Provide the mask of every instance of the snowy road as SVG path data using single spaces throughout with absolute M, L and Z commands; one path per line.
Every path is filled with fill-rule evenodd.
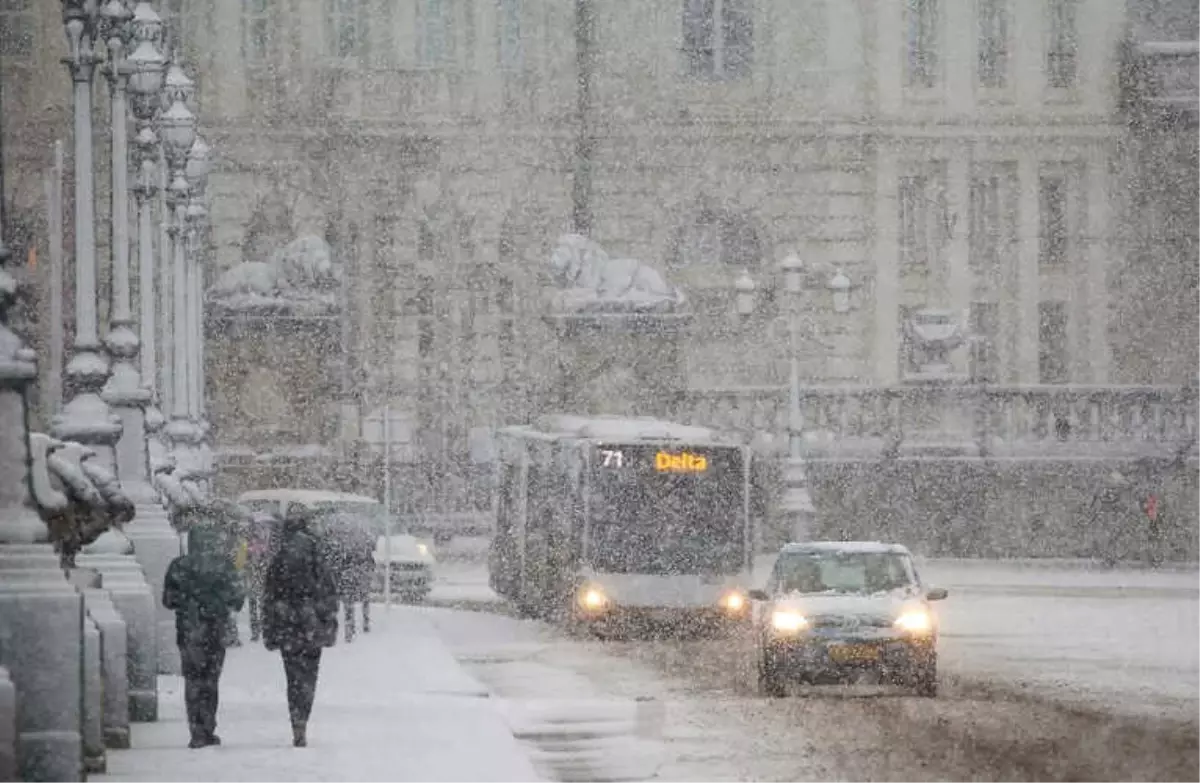
M 1097 571 L 941 561 L 924 565 L 925 580 L 952 590 L 943 606 L 943 697 L 932 701 L 866 691 L 819 690 L 812 697 L 771 702 L 754 696 L 744 658 L 728 640 L 608 642 L 568 638 L 556 629 L 491 613 L 430 611 L 439 629 L 476 676 L 511 702 L 512 721 L 526 730 L 550 776 L 565 779 L 646 779 L 652 766 L 660 779 L 1197 779 L 1197 582 L 1195 572 Z M 433 601 L 480 609 L 492 600 L 481 565 L 451 562 L 443 567 Z M 590 757 L 584 764 L 561 749 L 571 744 L 544 725 L 547 713 L 557 715 L 556 726 L 573 725 Z M 625 769 L 604 770 L 605 759 L 621 758 Z

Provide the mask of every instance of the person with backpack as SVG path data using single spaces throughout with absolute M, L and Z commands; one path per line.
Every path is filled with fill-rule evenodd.
M 189 528 L 187 553 L 176 558 L 170 564 L 165 575 L 162 602 L 164 607 L 175 612 L 176 642 L 179 648 L 185 687 L 185 703 L 191 738 L 188 747 L 194 749 L 222 744 L 215 731 L 219 699 L 219 684 L 226 653 L 226 631 L 232 615 L 240 611 L 244 603 L 242 584 L 230 558 L 225 534 L 215 526 L 198 524 Z

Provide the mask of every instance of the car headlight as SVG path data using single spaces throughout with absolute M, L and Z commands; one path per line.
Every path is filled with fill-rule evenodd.
M 719 602 L 720 607 L 730 612 L 736 613 L 740 613 L 746 608 L 747 604 L 746 596 L 740 592 L 736 591 L 731 591 L 722 596 Z
M 609 601 L 604 592 L 597 587 L 592 586 L 582 590 L 579 596 L 579 602 L 582 608 L 591 611 L 596 611 L 604 608 L 608 605 Z
M 933 623 L 930 615 L 927 611 L 921 610 L 911 610 L 903 613 L 896 619 L 895 626 L 904 631 L 911 633 L 926 633 L 932 630 Z
M 429 556 L 429 549 L 427 545 L 423 543 L 418 543 L 417 546 L 418 552 L 423 556 Z
M 798 612 L 785 610 L 777 610 L 772 615 L 771 622 L 774 629 L 779 632 L 784 633 L 796 633 L 802 630 L 808 626 L 808 621 L 806 617 Z

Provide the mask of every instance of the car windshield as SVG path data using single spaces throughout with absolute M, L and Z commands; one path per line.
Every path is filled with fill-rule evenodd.
M 387 528 L 387 520 L 384 506 L 380 504 L 356 503 L 333 503 L 323 502 L 314 504 L 313 508 L 317 523 L 323 530 L 357 528 L 377 537 L 385 535 Z M 397 535 L 403 533 L 397 521 L 393 519 L 392 534 Z
M 906 588 L 916 584 L 915 576 L 909 557 L 903 553 L 831 550 L 829 551 L 781 554 L 776 563 L 772 576 L 772 593 L 797 592 L 804 594 L 832 593 L 845 594 L 869 594 Z

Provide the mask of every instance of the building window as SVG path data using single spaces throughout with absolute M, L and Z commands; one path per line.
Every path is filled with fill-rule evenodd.
M 975 338 L 970 358 L 971 364 L 970 375 L 973 381 L 983 383 L 994 383 L 999 381 L 999 306 L 993 302 L 973 302 L 970 308 L 970 319 L 969 332 L 971 337 Z
M 937 84 L 939 61 L 938 55 L 939 27 L 938 0 L 908 0 L 907 11 L 907 82 L 909 87 L 924 88 L 934 88 Z
M 993 270 L 999 265 L 1003 234 L 1000 177 L 995 175 L 972 178 L 969 188 L 969 225 L 968 232 L 969 260 L 972 267 L 981 270 Z
M 1067 342 L 1068 319 L 1066 303 L 1061 301 L 1044 301 L 1039 304 L 1039 383 L 1052 384 L 1066 383 L 1068 379 Z
M 992 89 L 1003 89 L 1007 83 L 1009 52 L 1009 33 L 1008 0 L 978 0 L 978 25 L 979 29 L 978 74 L 979 82 L 982 87 Z
M 419 225 L 418 230 L 417 255 L 419 259 L 426 260 L 431 260 L 437 255 L 437 245 L 436 238 L 431 228 L 426 221 L 422 220 Z
M 270 15 L 270 0 L 242 0 L 242 51 L 244 63 L 254 65 L 263 64 L 268 60 L 270 47 L 270 34 L 272 27 Z
M 1069 241 L 1067 178 L 1060 174 L 1044 175 L 1039 178 L 1039 259 L 1041 264 L 1050 266 L 1063 264 L 1067 262 Z
M 899 182 L 898 191 L 898 209 L 900 261 L 902 265 L 923 265 L 928 262 L 929 240 L 929 201 L 926 195 L 929 182 L 928 177 L 923 175 L 902 177 Z
M 420 0 L 418 19 L 418 60 L 421 65 L 429 67 L 443 66 L 452 60 L 452 11 L 448 0 Z
M 366 6 L 367 0 L 327 0 L 327 32 L 330 56 L 345 59 L 362 57 L 366 48 L 368 10 Z
M 497 0 L 498 22 L 499 65 L 502 70 L 509 71 L 521 70 L 523 64 L 523 53 L 521 31 L 521 0 Z
M 35 21 L 34 0 L 0 0 L 0 56 L 7 62 L 27 62 L 32 60 L 33 52 Z
M 1049 39 L 1046 64 L 1048 84 L 1056 89 L 1069 89 L 1075 86 L 1077 75 L 1077 35 L 1076 0 L 1049 0 Z
M 689 74 L 695 77 L 714 80 L 736 79 L 749 75 L 753 57 L 753 23 L 750 0 L 684 0 L 682 25 L 683 43 Z
M 514 312 L 515 299 L 514 298 L 514 284 L 512 279 L 508 277 L 502 277 L 497 281 L 495 294 L 496 298 L 496 311 L 502 314 L 510 314 Z

